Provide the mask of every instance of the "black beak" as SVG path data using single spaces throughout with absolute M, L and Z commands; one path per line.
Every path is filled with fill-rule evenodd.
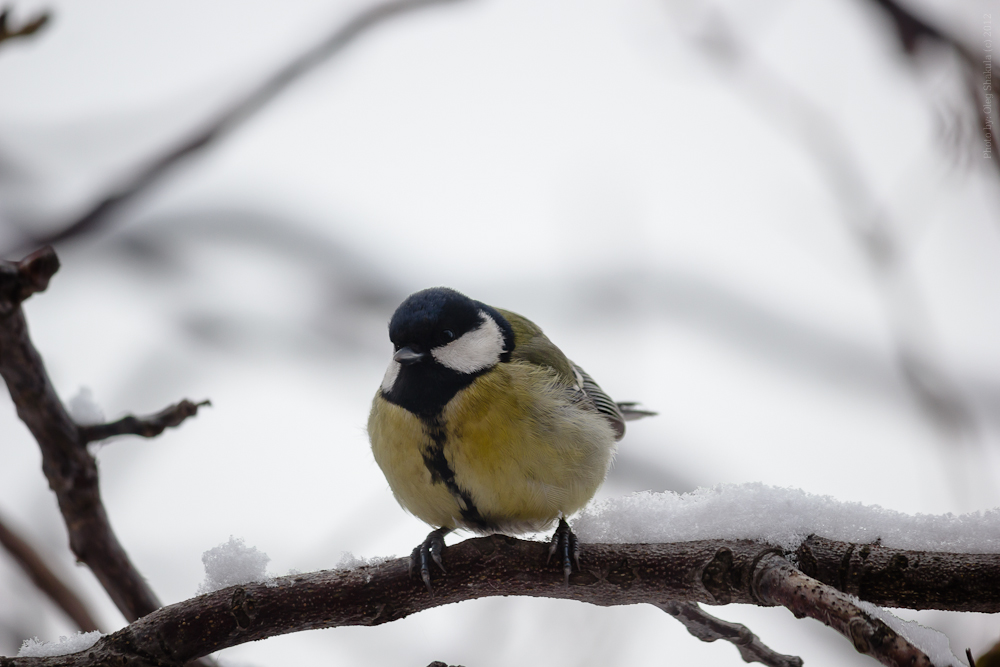
M 393 356 L 394 360 L 404 366 L 412 365 L 424 359 L 428 355 L 423 352 L 419 352 L 408 346 L 400 348 Z

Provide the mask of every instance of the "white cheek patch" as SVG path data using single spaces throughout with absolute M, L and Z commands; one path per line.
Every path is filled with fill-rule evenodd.
M 395 360 L 391 360 L 383 379 L 381 386 L 382 390 L 387 393 L 391 391 L 399 374 L 401 364 Z
M 474 373 L 496 365 L 505 351 L 503 334 L 498 324 L 485 311 L 479 311 L 482 321 L 479 326 L 446 345 L 435 348 L 430 351 L 436 361 L 446 367 L 464 374 Z

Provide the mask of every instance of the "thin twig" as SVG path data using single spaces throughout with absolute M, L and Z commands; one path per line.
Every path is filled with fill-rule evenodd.
M 34 235 L 29 232 L 22 232 L 24 238 L 14 253 L 42 245 L 51 245 L 99 228 L 123 206 L 145 192 L 179 163 L 206 148 L 234 130 L 270 102 L 295 81 L 332 56 L 338 53 L 367 31 L 394 18 L 425 7 L 461 1 L 457 0 L 393 0 L 366 8 L 345 23 L 339 25 L 330 35 L 295 58 L 221 113 L 214 119 L 174 148 L 137 171 L 135 176 L 108 194 L 86 212 L 57 231 L 42 235 Z
M 704 642 L 711 642 L 721 639 L 731 643 L 736 647 L 744 661 L 748 663 L 758 662 L 771 667 L 802 667 L 804 661 L 799 657 L 780 654 L 774 651 L 760 641 L 758 637 L 744 625 L 725 621 L 707 613 L 694 602 L 669 601 L 664 603 L 654 603 L 657 607 L 666 612 L 683 624 L 692 635 Z
M 34 34 L 47 24 L 50 19 L 50 13 L 42 11 L 16 28 L 10 27 L 10 9 L 5 7 L 0 13 L 0 43 L 7 40 L 29 36 Z
M 156 437 L 169 427 L 175 427 L 179 425 L 186 419 L 197 414 L 199 407 L 212 405 L 207 399 L 198 403 L 185 399 L 151 416 L 141 417 L 130 415 L 111 423 L 78 426 L 80 437 L 83 442 L 88 443 L 106 439 L 114 436 L 130 434 L 148 438 Z
M 81 598 L 51 570 L 37 551 L 22 537 L 16 533 L 0 519 L 0 543 L 21 567 L 35 585 L 41 591 L 68 616 L 74 621 L 81 631 L 88 632 L 100 629 Z

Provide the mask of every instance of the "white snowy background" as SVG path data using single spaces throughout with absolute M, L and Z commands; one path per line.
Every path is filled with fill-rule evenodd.
M 346 551 L 363 558 L 408 553 L 429 529 L 397 506 L 371 456 L 364 430 L 368 407 L 390 355 L 385 325 L 398 301 L 416 289 L 442 284 L 529 317 L 618 400 L 640 400 L 661 416 L 631 425 L 599 500 L 644 490 L 685 492 L 722 483 L 761 482 L 913 514 L 981 511 L 1000 505 L 1000 179 L 976 148 L 976 128 L 953 57 L 943 52 L 906 60 L 885 17 L 860 0 L 727 2 L 664 0 L 471 0 L 416 12 L 377 29 L 304 78 L 240 129 L 183 166 L 99 231 L 58 247 L 63 269 L 25 307 L 33 337 L 64 400 L 87 387 L 107 418 L 154 412 L 185 396 L 214 406 L 155 440 L 120 438 L 97 452 L 105 503 L 119 538 L 165 604 L 192 597 L 205 577 L 201 555 L 235 536 L 269 556 L 272 574 L 334 567 Z M 16 242 L 16 228 L 54 229 L 362 6 L 333 0 L 17 2 L 15 18 L 51 7 L 55 22 L 36 37 L 0 45 L 0 248 Z M 554 600 L 487 599 L 431 610 L 389 625 L 301 633 L 237 647 L 219 654 L 224 665 L 491 665 L 743 664 L 732 645 L 701 643 L 652 606 L 604 608 Z M 75 565 L 37 447 L 6 399 L 0 402 L 0 516 L 35 544 L 87 600 L 107 632 L 125 623 L 88 570 Z M 803 656 L 808 666 L 873 664 L 832 631 L 784 611 L 731 605 L 713 612 L 746 624 L 776 651 Z M 75 630 L 0 552 L 0 655 L 13 655 L 26 637 L 54 640 Z M 948 633 L 956 653 L 982 651 L 1000 638 L 1000 621 L 990 615 L 898 612 Z M 977 50 L 989 3 L 925 0 L 912 4 Z M 907 349 L 933 369 L 920 377 L 962 406 L 957 426 L 922 404 L 898 361 Z M 891 272 L 875 270 L 856 231 L 875 220 L 900 253 Z

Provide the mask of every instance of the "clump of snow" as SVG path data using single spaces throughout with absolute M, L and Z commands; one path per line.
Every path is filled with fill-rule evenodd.
M 964 661 L 955 656 L 951 649 L 948 637 L 940 632 L 912 621 L 908 621 L 900 618 L 883 608 L 866 601 L 861 600 L 853 596 L 849 596 L 853 603 L 872 616 L 879 619 L 910 643 L 925 653 L 930 659 L 932 664 L 939 667 L 949 665 L 953 667 L 966 667 Z
M 87 387 L 81 386 L 77 394 L 68 401 L 67 408 L 70 416 L 74 422 L 80 425 L 86 425 L 99 424 L 105 422 L 105 417 L 103 412 L 94 399 L 91 389 Z
M 859 543 L 871 543 L 880 539 L 883 546 L 911 550 L 932 550 L 962 553 L 1000 553 L 1000 509 L 957 515 L 911 515 L 855 502 L 842 502 L 831 497 L 810 494 L 798 489 L 774 487 L 759 483 L 725 484 L 710 488 L 701 488 L 689 494 L 642 492 L 597 503 L 583 511 L 572 526 L 582 542 L 651 543 L 717 539 L 753 539 L 792 550 L 811 534 L 835 540 Z
M 334 569 L 354 569 L 358 567 L 369 565 L 380 565 L 385 562 L 394 558 L 394 556 L 388 557 L 379 557 L 379 556 L 368 558 L 354 556 L 352 552 L 344 551 Z
M 253 547 L 246 546 L 243 539 L 230 536 L 229 541 L 205 552 L 202 557 L 207 579 L 199 586 L 198 593 L 206 593 L 237 584 L 258 583 L 267 581 L 266 567 L 270 559 L 266 554 Z
M 16 657 L 45 657 L 67 655 L 88 649 L 105 635 L 99 631 L 92 632 L 80 633 L 70 636 L 60 636 L 59 642 L 40 641 L 37 637 L 24 640 Z
M 348 570 L 357 568 L 363 566 L 377 566 L 395 558 L 395 556 L 383 557 L 375 557 L 367 558 L 354 556 L 351 552 L 344 551 L 334 569 L 341 570 Z M 366 583 L 372 581 L 372 574 L 368 572 L 365 576 Z

